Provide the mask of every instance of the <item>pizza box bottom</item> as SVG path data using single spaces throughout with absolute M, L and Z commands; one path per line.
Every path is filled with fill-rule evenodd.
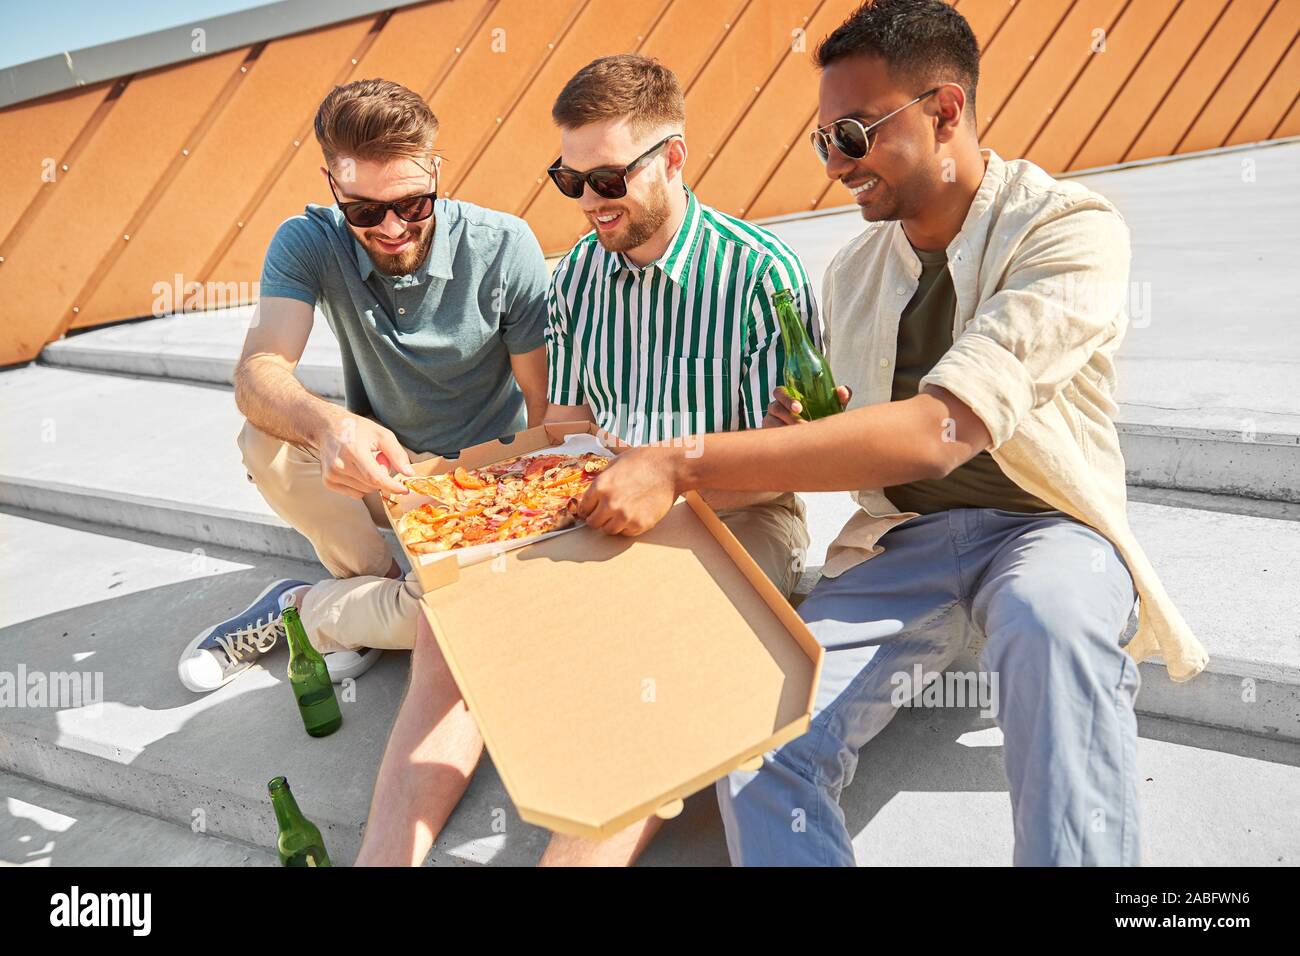
M 427 585 L 421 606 L 521 819 L 560 833 L 605 838 L 652 814 L 670 817 L 687 797 L 808 729 L 823 652 L 798 616 L 708 506 L 693 492 L 678 501 L 658 527 L 637 538 L 612 537 L 584 527 L 467 567 L 437 561 L 447 578 Z M 481 465 L 552 444 L 565 433 L 547 425 L 502 443 L 467 450 L 455 464 Z

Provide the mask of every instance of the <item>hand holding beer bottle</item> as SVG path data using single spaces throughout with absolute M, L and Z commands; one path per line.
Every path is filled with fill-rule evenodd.
M 781 385 L 773 392 L 773 401 L 769 404 L 762 427 L 773 427 L 783 425 L 806 424 L 807 420 L 801 417 L 802 404 L 787 392 Z M 836 394 L 842 408 L 846 408 L 853 392 L 846 386 L 837 386 Z
M 791 424 L 818 419 L 843 411 L 849 400 L 849 389 L 835 386 L 829 363 L 813 344 L 801 319 L 793 305 L 793 296 L 791 290 L 781 290 L 774 294 L 773 299 L 784 344 L 784 386 L 777 389 L 763 425 Z

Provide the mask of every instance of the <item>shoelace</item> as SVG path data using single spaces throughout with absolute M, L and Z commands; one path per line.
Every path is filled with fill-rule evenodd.
M 259 619 L 253 624 L 224 635 L 217 635 L 215 639 L 232 663 L 241 663 L 245 653 L 261 654 L 270 649 L 284 632 L 284 628 L 280 618 L 272 617 L 263 622 Z

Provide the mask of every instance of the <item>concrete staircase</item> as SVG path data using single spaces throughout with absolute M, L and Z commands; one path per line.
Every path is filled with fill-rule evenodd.
M 18 708 L 0 715 L 0 780 L 11 803 L 0 829 L 27 835 L 42 793 L 51 812 L 84 820 L 65 834 L 42 823 L 55 848 L 36 861 L 134 862 L 140 854 L 100 835 L 101 827 L 162 827 L 148 860 L 264 863 L 275 836 L 264 783 L 281 772 L 290 778 L 308 815 L 322 827 L 337 862 L 355 855 L 378 760 L 405 684 L 406 656 L 392 652 L 356 685 L 356 699 L 345 701 L 345 731 L 317 742 L 302 736 L 282 673 L 284 653 L 206 698 L 189 694 L 175 678 L 176 656 L 193 632 L 239 609 L 272 577 L 323 578 L 306 541 L 278 521 L 244 477 L 234 440 L 241 420 L 225 385 L 247 316 L 211 315 L 150 321 L 76 336 L 47 349 L 46 361 L 0 374 L 0 520 L 6 588 L 0 634 L 0 669 L 50 673 L 100 671 L 106 703 L 100 708 Z M 1224 496 L 1178 487 L 1133 487 L 1132 521 L 1175 598 L 1212 654 L 1211 670 L 1188 684 L 1174 685 L 1157 662 L 1143 665 L 1141 766 L 1149 861 L 1267 863 L 1300 860 L 1300 648 L 1292 603 L 1300 590 L 1300 503 L 1276 499 L 1276 482 L 1242 470 L 1235 481 L 1267 497 Z M 1011 831 L 997 728 L 973 711 L 905 711 L 864 755 L 865 772 L 845 797 L 863 863 L 1004 863 L 1010 860 Z M 531 863 L 541 854 L 547 834 L 519 820 L 487 759 L 430 858 L 432 863 Z M 726 852 L 711 792 L 694 797 L 645 858 L 646 864 L 724 864 Z M 851 507 L 844 495 L 808 495 L 816 566 Z M 326 394 L 337 394 L 328 338 L 315 340 L 304 377 Z M 1214 840 L 1190 847 L 1170 820 L 1175 809 L 1214 820 Z M 0 833 L 0 860 L 24 862 L 15 838 Z M 190 348 L 190 333 L 207 341 Z

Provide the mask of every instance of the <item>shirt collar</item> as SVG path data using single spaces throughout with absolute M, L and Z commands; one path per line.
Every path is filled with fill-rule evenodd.
M 986 148 L 979 151 L 987 160 L 984 176 L 969 207 L 961 228 L 945 250 L 949 262 L 961 262 L 965 254 L 962 249 L 968 244 L 967 234 L 989 210 L 996 201 L 1005 180 L 1005 161 L 991 149 Z M 892 242 L 895 249 L 909 261 L 917 265 L 919 274 L 920 260 L 913 249 L 899 220 L 893 220 Z
M 643 269 L 658 268 L 677 284 L 683 284 L 694 257 L 701 231 L 702 216 L 699 202 L 688 187 L 682 186 L 687 195 L 687 208 L 682 222 L 662 255 Z M 643 271 L 620 253 L 606 253 L 606 271 L 610 274 L 621 269 L 633 271 Z
M 954 247 L 959 244 L 969 229 L 982 218 L 994 203 L 1005 181 L 1005 161 L 992 150 L 987 148 L 979 150 L 987 159 L 986 170 L 958 234 L 948 248 L 950 253 L 956 251 Z
M 435 202 L 433 243 L 424 261 L 415 274 L 426 275 L 448 281 L 454 278 L 452 266 L 452 254 L 450 238 L 451 221 L 452 217 L 448 200 L 439 197 Z M 373 262 L 365 248 L 349 230 L 352 239 L 357 267 L 362 279 L 368 279 L 375 270 Z

